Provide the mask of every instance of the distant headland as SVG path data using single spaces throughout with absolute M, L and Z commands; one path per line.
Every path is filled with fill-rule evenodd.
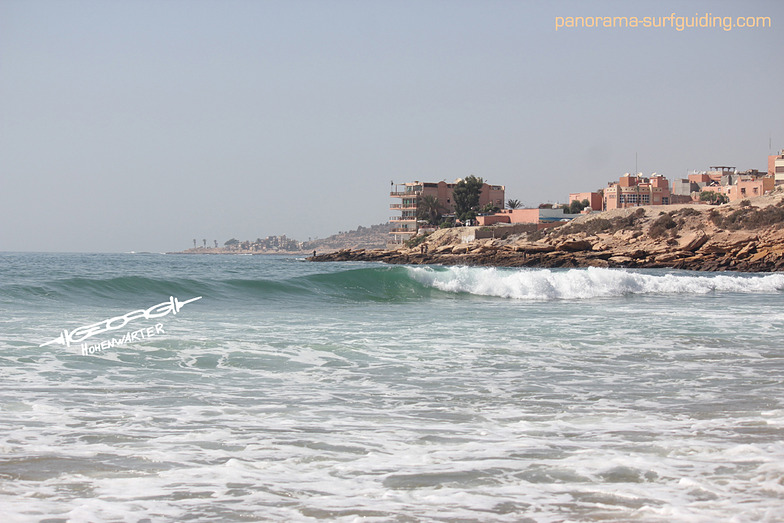
M 166 254 L 249 254 L 253 255 L 274 254 L 310 254 L 314 252 L 329 252 L 342 249 L 368 249 L 381 248 L 385 246 L 392 226 L 388 223 L 369 226 L 360 226 L 353 230 L 343 231 L 323 239 L 314 239 L 303 242 L 289 238 L 285 235 L 279 236 L 269 236 L 263 239 L 258 238 L 254 241 L 240 241 L 233 238 L 226 241 L 221 248 L 217 240 L 213 240 L 213 246 L 209 248 L 207 239 L 193 240 L 194 247 L 183 251 L 170 252 Z

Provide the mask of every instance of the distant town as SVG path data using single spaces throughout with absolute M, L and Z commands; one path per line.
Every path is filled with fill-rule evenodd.
M 308 253 L 344 249 L 398 247 L 439 229 L 467 225 L 489 226 L 506 224 L 523 226 L 537 230 L 560 225 L 584 214 L 641 206 L 682 204 L 687 203 L 717 205 L 768 194 L 777 186 L 784 185 L 784 149 L 777 154 L 768 156 L 767 170 L 748 169 L 740 172 L 735 166 L 710 166 L 707 170 L 690 172 L 686 178 L 670 179 L 656 172 L 648 176 L 627 173 L 596 191 L 570 193 L 567 204 L 541 204 L 535 208 L 523 208 L 519 200 L 506 199 L 506 186 L 488 184 L 481 178 L 470 176 L 451 183 L 413 181 L 395 185 L 390 193 L 395 202 L 389 208 L 401 214 L 390 217 L 389 223 L 343 231 L 324 239 L 300 241 L 281 235 L 242 241 L 232 238 L 219 245 L 217 240 L 193 240 L 193 248 L 182 252 L 196 254 L 233 254 Z
M 221 247 L 216 239 L 209 243 L 207 239 L 193 240 L 194 247 L 182 252 L 189 254 L 310 254 L 314 251 L 324 252 L 349 248 L 373 248 L 384 247 L 391 228 L 390 224 L 385 223 L 369 226 L 359 226 L 354 230 L 342 231 L 322 239 L 312 239 L 304 242 L 289 238 L 285 235 L 262 238 L 258 238 L 254 241 L 240 241 L 233 238 L 225 242 Z
M 485 183 L 482 179 L 471 176 L 453 183 L 416 181 L 399 184 L 389 194 L 400 201 L 389 206 L 392 211 L 400 211 L 400 215 L 389 217 L 393 226 L 390 231 L 390 246 L 409 242 L 417 236 L 442 228 L 463 225 L 530 224 L 539 229 L 560 225 L 582 214 L 640 206 L 681 204 L 685 203 L 720 204 L 768 194 L 778 185 L 784 184 L 784 149 L 779 154 L 769 156 L 767 172 L 754 169 L 739 171 L 733 166 L 712 166 L 704 171 L 694 171 L 686 178 L 670 181 L 663 175 L 654 173 L 650 176 L 626 173 L 616 181 L 608 182 L 607 186 L 592 192 L 577 192 L 569 194 L 568 204 L 542 204 L 535 208 L 521 208 L 519 200 L 505 199 L 505 186 Z M 465 206 L 465 192 L 473 193 L 473 205 Z

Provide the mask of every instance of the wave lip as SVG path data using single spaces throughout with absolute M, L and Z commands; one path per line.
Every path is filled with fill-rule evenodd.
M 622 296 L 632 294 L 706 294 L 711 292 L 774 293 L 784 290 L 784 274 L 773 274 L 762 276 L 728 275 L 702 276 L 679 274 L 650 274 L 616 269 L 594 268 L 565 270 L 531 269 L 510 270 L 506 269 L 467 267 L 451 267 L 443 271 L 428 267 L 408 267 L 411 277 L 422 284 L 447 292 L 460 293 L 525 300 L 580 299 Z

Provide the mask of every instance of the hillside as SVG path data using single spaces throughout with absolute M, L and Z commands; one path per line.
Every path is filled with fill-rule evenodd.
M 170 254 L 310 254 L 314 251 L 325 252 L 343 249 L 368 249 L 383 248 L 386 244 L 391 226 L 387 224 L 379 224 L 368 227 L 360 226 L 355 230 L 340 232 L 326 238 L 303 242 L 291 239 L 284 236 L 270 236 L 264 239 L 258 239 L 254 242 L 248 241 L 241 241 L 220 247 L 197 247 Z
M 388 223 L 367 227 L 359 226 L 357 229 L 332 235 L 327 238 L 304 242 L 302 249 L 306 252 L 311 252 L 314 250 L 320 252 L 344 249 L 370 249 L 383 248 L 386 246 L 391 225 Z

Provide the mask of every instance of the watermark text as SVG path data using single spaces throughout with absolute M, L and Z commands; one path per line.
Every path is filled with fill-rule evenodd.
M 611 16 L 555 16 L 555 30 L 578 28 L 673 28 L 678 32 L 694 28 L 718 28 L 728 31 L 735 29 L 772 28 L 772 18 L 768 16 L 716 16 L 711 13 L 706 13 L 702 15 L 698 13 L 692 16 L 679 16 L 672 12 L 669 16 L 647 16 L 643 17 Z
M 129 312 L 123 315 L 80 327 L 71 331 L 64 329 L 59 336 L 40 345 L 40 347 L 52 344 L 59 344 L 68 347 L 75 343 L 79 343 L 89 338 L 106 332 L 120 329 L 130 322 L 136 320 L 157 318 L 172 314 L 176 315 L 184 305 L 199 300 L 201 296 L 181 302 L 178 298 L 171 296 L 169 300 L 153 306 L 147 309 L 142 309 Z
M 80 346 L 82 355 L 91 355 L 116 346 L 121 346 L 135 341 L 139 341 L 150 338 L 158 334 L 165 333 L 163 329 L 163 324 L 159 323 L 153 327 L 143 328 L 136 331 L 126 333 L 122 338 L 114 338 L 91 345 L 84 343 Z

